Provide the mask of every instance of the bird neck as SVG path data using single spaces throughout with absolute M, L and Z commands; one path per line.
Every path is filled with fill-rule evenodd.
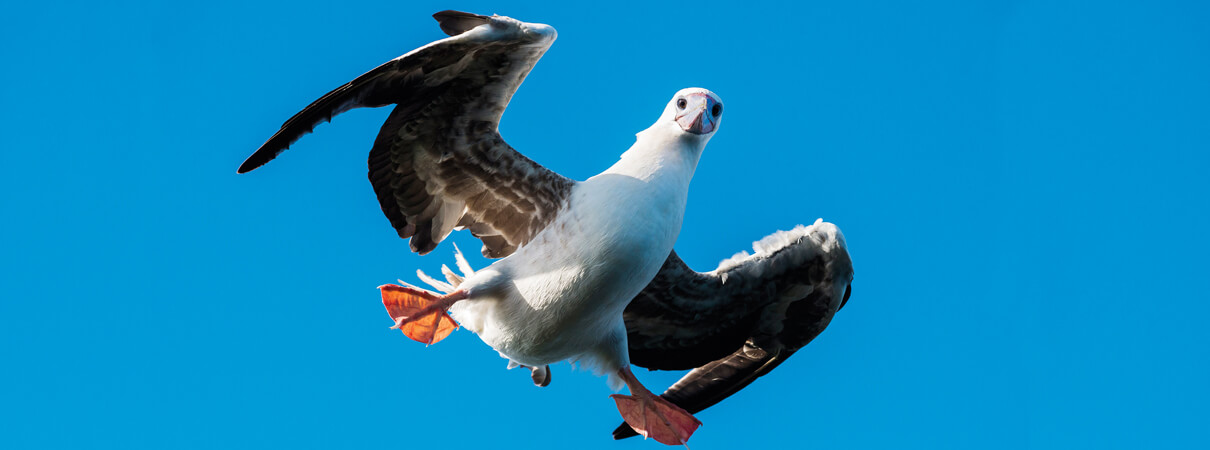
M 684 133 L 679 130 L 670 131 L 656 125 L 637 134 L 636 143 L 622 155 L 619 161 L 605 172 L 626 175 L 646 181 L 653 181 L 658 177 L 687 186 L 693 175 L 705 144 L 705 139 Z

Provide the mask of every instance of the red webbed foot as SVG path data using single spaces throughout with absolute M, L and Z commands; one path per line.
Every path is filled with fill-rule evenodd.
M 702 423 L 688 412 L 663 398 L 654 395 L 640 384 L 626 366 L 618 371 L 633 395 L 611 394 L 623 418 L 638 434 L 667 445 L 687 445 L 687 440 Z
M 394 329 L 400 329 L 406 336 L 421 343 L 430 344 L 438 342 L 447 336 L 459 326 L 446 312 L 452 304 L 468 297 L 464 291 L 457 291 L 445 296 L 410 287 L 397 285 L 381 285 L 380 289 L 384 306 L 395 321 Z

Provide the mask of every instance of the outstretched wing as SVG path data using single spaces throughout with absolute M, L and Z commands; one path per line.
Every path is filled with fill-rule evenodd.
M 811 226 L 773 234 L 754 244 L 755 254 L 742 253 L 724 262 L 714 272 L 698 273 L 691 269 L 673 252 L 655 278 L 630 304 L 624 312 L 632 364 L 656 370 L 694 369 L 661 395 L 691 413 L 705 409 L 733 394 L 770 371 L 824 330 L 834 315 L 847 301 L 853 273 L 851 261 L 841 233 L 833 224 L 818 221 Z M 623 424 L 614 431 L 614 439 L 620 439 L 636 435 L 627 424 Z
M 267 163 L 320 123 L 353 108 L 397 105 L 382 127 L 369 155 L 369 177 L 384 213 L 401 238 L 410 238 L 411 250 L 424 254 L 430 251 L 455 228 L 467 228 L 484 242 L 483 255 L 503 258 L 534 237 L 563 206 L 574 182 L 541 166 L 512 149 L 498 134 L 499 119 L 513 94 L 556 37 L 554 29 L 545 25 L 519 22 L 511 18 L 445 11 L 433 15 L 450 37 L 429 44 L 390 61 L 321 97 L 285 122 L 282 127 L 238 168 L 241 174 Z

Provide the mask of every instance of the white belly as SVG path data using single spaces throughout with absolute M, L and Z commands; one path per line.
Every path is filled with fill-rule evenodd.
M 685 189 L 662 189 L 650 182 L 620 175 L 603 174 L 574 187 L 569 205 L 551 225 L 513 255 L 477 272 L 462 285 L 472 296 L 451 308 L 454 317 L 504 356 L 524 365 L 536 366 L 575 359 L 608 372 L 628 363 L 622 311 L 656 274 L 671 251 L 681 225 L 685 202 Z

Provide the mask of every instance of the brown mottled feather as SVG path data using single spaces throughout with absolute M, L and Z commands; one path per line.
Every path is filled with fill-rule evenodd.
M 554 38 L 522 31 L 510 20 L 446 10 L 434 15 L 450 38 L 437 41 L 384 64 L 321 97 L 286 122 L 283 127 L 240 166 L 240 174 L 267 163 L 323 121 L 352 108 L 397 105 L 383 125 L 368 158 L 368 176 L 385 215 L 401 238 L 410 238 L 411 249 L 422 254 L 429 252 L 455 228 L 467 228 L 484 242 L 484 256 L 504 257 L 533 238 L 564 205 L 574 182 L 551 172 L 512 149 L 497 133 L 499 120 L 512 95 Z M 461 34 L 490 22 L 491 40 L 483 27 L 472 34 Z

